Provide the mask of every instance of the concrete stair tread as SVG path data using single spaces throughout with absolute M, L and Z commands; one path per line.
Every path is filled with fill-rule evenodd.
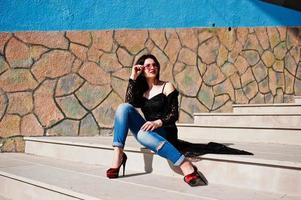
M 258 143 L 242 143 L 227 141 L 219 141 L 219 143 L 222 143 L 230 147 L 247 151 L 251 152 L 255 155 L 251 156 L 247 155 L 211 154 L 202 155 L 201 158 L 206 159 L 213 159 L 246 163 L 261 164 L 293 168 L 301 169 L 301 145 L 270 144 Z M 112 137 L 104 137 L 100 136 L 94 137 L 61 137 L 24 137 L 25 140 L 62 144 L 88 147 L 95 148 L 112 149 Z M 140 152 L 149 151 L 146 149 L 137 142 L 133 136 L 129 136 L 126 141 L 125 150 L 127 151 Z M 211 141 L 207 140 L 195 139 L 191 140 L 187 139 L 188 142 L 206 144 Z
M 283 194 L 277 194 L 258 191 L 220 185 L 210 184 L 207 186 L 192 188 L 185 184 L 182 179 L 126 170 L 126 176 L 115 180 L 110 180 L 105 177 L 105 172 L 107 167 L 99 165 L 91 165 L 80 163 L 60 160 L 44 157 L 18 153 L 2 153 L 0 156 L 0 176 L 4 176 L 8 178 L 12 178 L 12 181 L 20 181 L 62 194 L 66 194 L 74 198 L 91 199 L 172 199 L 202 199 L 206 200 L 223 199 L 247 199 L 266 199 L 284 199 L 289 200 L 300 199 L 300 196 L 290 196 Z
M 292 107 L 301 106 L 301 103 L 277 103 L 273 104 L 233 104 L 233 107 Z
M 300 128 L 295 128 L 273 127 L 269 127 L 249 126 L 245 126 L 241 125 L 239 126 L 227 125 L 202 125 L 198 124 L 184 123 L 177 123 L 177 126 L 184 127 L 189 127 L 212 128 L 220 128 L 237 129 L 260 129 L 265 130 L 263 129 L 272 130 L 301 130 L 301 126 Z

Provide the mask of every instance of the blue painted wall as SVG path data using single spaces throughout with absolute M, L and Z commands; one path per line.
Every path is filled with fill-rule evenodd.
M 66 0 L 0 0 L 0 31 L 47 30 L 89 30 L 114 29 L 159 28 L 212 27 L 213 23 L 216 27 L 273 26 L 301 26 L 301 12 L 270 4 L 257 0 L 151 0 Z

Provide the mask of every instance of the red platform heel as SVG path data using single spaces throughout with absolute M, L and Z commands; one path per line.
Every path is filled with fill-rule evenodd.
M 121 166 L 123 166 L 123 177 L 125 174 L 125 167 L 127 159 L 127 157 L 125 153 L 123 153 L 122 158 L 121 164 L 120 164 L 118 168 L 109 168 L 106 173 L 107 177 L 111 179 L 112 178 L 118 178 L 119 176 L 119 171 Z
M 185 176 L 184 177 L 184 181 L 190 185 L 190 186 L 195 187 L 193 186 L 198 186 L 207 185 L 207 181 L 203 179 L 201 175 L 199 173 L 197 167 L 193 165 L 194 171 L 193 173 L 192 171 L 192 173 Z

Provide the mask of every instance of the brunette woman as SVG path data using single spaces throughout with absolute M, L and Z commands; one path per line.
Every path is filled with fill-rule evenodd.
M 178 92 L 170 82 L 164 82 L 159 79 L 160 65 L 155 56 L 148 54 L 141 57 L 132 68 L 132 72 L 130 77 L 126 95 L 126 103 L 120 104 L 116 111 L 114 125 L 114 135 L 113 140 L 114 154 L 112 167 L 107 170 L 107 178 L 118 178 L 120 166 L 123 166 L 123 176 L 127 157 L 123 150 L 129 128 L 138 142 L 158 155 L 171 161 L 174 166 L 178 166 L 182 171 L 184 175 L 184 181 L 191 186 L 203 185 L 207 183 L 201 177 L 196 167 L 176 148 L 177 142 L 177 128 L 175 123 L 178 119 Z M 141 108 L 144 115 L 145 119 L 139 114 L 135 108 Z

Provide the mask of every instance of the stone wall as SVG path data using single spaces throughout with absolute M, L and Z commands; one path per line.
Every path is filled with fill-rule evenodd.
M 123 103 L 131 67 L 137 58 L 146 53 L 151 53 L 156 56 L 161 64 L 161 79 L 172 81 L 180 92 L 180 122 L 193 122 L 193 112 L 231 112 L 233 103 L 241 104 L 290 102 L 293 95 L 301 95 L 301 62 L 300 58 L 301 40 L 301 27 L 272 27 L 268 28 L 214 28 L 143 30 L 78 31 L 64 32 L 30 32 L 0 33 L 0 143 L 2 151 L 22 151 L 24 147 L 22 136 L 49 136 L 53 135 L 80 136 L 111 135 L 112 131 L 114 113 L 118 104 Z

